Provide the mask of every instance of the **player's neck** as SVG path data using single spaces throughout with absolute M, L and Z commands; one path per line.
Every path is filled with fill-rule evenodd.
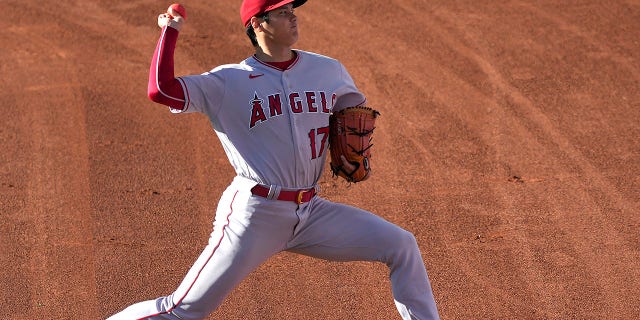
M 291 48 L 292 47 L 284 47 L 273 49 L 275 48 L 268 48 L 256 47 L 256 57 L 260 60 L 266 62 L 281 62 L 290 60 L 295 56 Z

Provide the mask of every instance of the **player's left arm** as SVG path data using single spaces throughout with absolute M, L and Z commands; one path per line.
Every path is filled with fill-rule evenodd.
M 365 95 L 359 91 L 350 75 L 342 64 L 338 64 L 342 84 L 336 92 L 337 97 L 330 118 L 330 136 L 331 168 L 335 176 L 339 176 L 350 182 L 359 182 L 368 179 L 371 174 L 371 159 L 372 135 L 375 128 L 375 123 L 379 112 L 367 106 L 367 101 Z

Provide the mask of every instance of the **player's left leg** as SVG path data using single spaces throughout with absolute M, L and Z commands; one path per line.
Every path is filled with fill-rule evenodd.
M 439 318 L 431 287 L 421 254 L 413 234 L 367 211 L 342 204 L 335 203 L 316 197 L 301 215 L 309 215 L 305 223 L 298 226 L 297 235 L 290 243 L 289 251 L 333 261 L 377 261 L 385 263 L 389 268 L 393 294 L 398 309 L 403 319 L 409 320 L 416 319 L 426 320 Z

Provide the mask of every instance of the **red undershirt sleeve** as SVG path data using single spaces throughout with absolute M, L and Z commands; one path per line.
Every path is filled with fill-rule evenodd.
M 183 88 L 179 79 L 174 76 L 174 53 L 179 33 L 176 29 L 169 27 L 163 27 L 162 31 L 153 56 L 149 72 L 148 93 L 149 98 L 153 101 L 170 107 L 174 109 L 185 110 L 185 98 Z

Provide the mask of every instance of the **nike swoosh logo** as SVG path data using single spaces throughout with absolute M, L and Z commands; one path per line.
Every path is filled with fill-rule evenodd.
M 249 77 L 249 79 L 254 79 L 259 77 L 264 76 L 264 74 L 260 74 L 254 75 L 255 74 L 250 74 Z

